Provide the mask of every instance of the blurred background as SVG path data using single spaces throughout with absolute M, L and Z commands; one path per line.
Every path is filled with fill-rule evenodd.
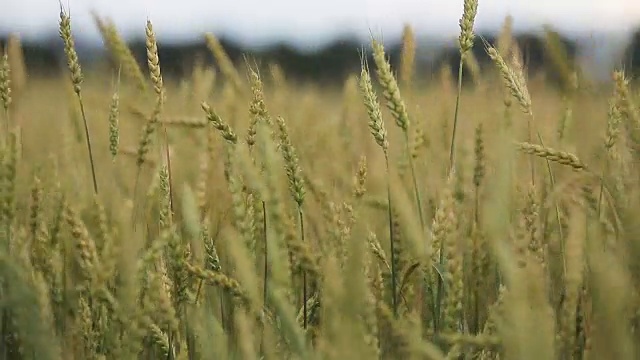
M 190 71 L 195 59 L 213 61 L 204 43 L 203 34 L 208 31 L 216 35 L 234 61 L 242 61 L 245 54 L 264 62 L 277 62 L 289 77 L 304 80 L 338 83 L 360 65 L 360 52 L 372 36 L 383 40 L 393 63 L 398 58 L 403 27 L 408 24 L 413 28 L 417 41 L 417 68 L 422 72 L 417 75 L 427 79 L 444 64 L 457 64 L 456 38 L 459 30 L 458 22 L 463 10 L 463 0 L 334 0 L 312 1 L 279 0 L 269 1 L 247 0 L 222 1 L 182 0 L 63 0 L 62 4 L 71 16 L 73 30 L 80 59 L 86 68 L 105 59 L 105 51 L 92 14 L 111 20 L 129 43 L 136 57 L 144 64 L 144 29 L 147 18 L 152 21 L 158 37 L 162 70 L 167 78 L 182 76 Z M 640 1 L 634 0 L 480 0 L 475 31 L 491 41 L 496 37 L 507 16 L 511 16 L 516 39 L 523 48 L 528 67 L 535 70 L 542 58 L 544 31 L 553 31 L 566 46 L 568 52 L 592 78 L 606 80 L 614 67 L 625 67 L 629 72 L 640 67 Z M 62 43 L 57 34 L 60 6 L 59 0 L 4 0 L 0 17 L 0 44 L 4 44 L 12 33 L 21 40 L 29 73 L 50 77 L 65 68 Z M 485 61 L 482 46 L 478 44 L 479 61 Z

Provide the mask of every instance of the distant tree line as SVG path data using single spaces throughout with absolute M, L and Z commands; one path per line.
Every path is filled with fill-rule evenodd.
M 522 57 L 522 65 L 527 73 L 531 75 L 544 71 L 547 79 L 555 83 L 566 81 L 567 72 L 575 71 L 575 63 L 578 52 L 578 45 L 573 41 L 548 28 L 546 32 L 540 34 L 524 33 L 513 35 L 512 40 L 517 46 Z M 487 53 L 485 42 L 494 46 L 498 46 L 498 36 L 491 34 L 480 34 L 472 49 L 472 53 L 481 70 L 495 67 Z M 457 70 L 460 62 L 460 52 L 456 48 L 448 50 L 438 57 L 437 64 L 448 64 L 453 70 Z M 469 66 L 465 64 L 463 75 L 463 80 L 468 82 L 472 75 Z M 453 76 L 457 81 L 458 71 L 452 71 Z M 508 57 L 505 53 L 503 56 Z M 504 59 L 509 62 L 508 58 Z
M 337 40 L 317 51 L 309 53 L 301 51 L 292 46 L 280 43 L 259 51 L 242 47 L 227 39 L 221 38 L 220 42 L 234 64 L 241 64 L 247 60 L 252 66 L 254 62 L 262 66 L 269 64 L 278 64 L 289 78 L 299 80 L 310 80 L 316 82 L 330 84 L 340 81 L 355 71 L 359 72 L 363 50 L 363 45 L 356 39 L 350 38 Z M 158 49 L 162 70 L 166 76 L 181 76 L 190 74 L 192 67 L 196 60 L 210 64 L 215 62 L 213 56 L 203 41 L 196 43 L 169 45 L 159 44 Z M 143 64 L 146 60 L 146 52 L 144 40 L 130 43 L 133 55 Z M 386 50 L 389 55 L 393 66 L 397 65 L 401 48 L 399 44 L 386 45 Z M 367 62 L 373 63 L 372 57 L 368 53 Z
M 640 27 L 633 35 L 630 43 L 625 52 L 625 67 L 636 79 L 640 77 Z
M 255 61 L 260 64 L 277 63 L 287 75 L 291 79 L 330 83 L 339 83 L 349 74 L 359 71 L 363 48 L 370 48 L 355 38 L 346 38 L 335 41 L 321 50 L 311 53 L 304 52 L 285 44 L 277 44 L 261 51 L 242 47 L 227 39 L 221 38 L 220 42 L 234 63 L 242 63 L 247 59 L 251 62 Z M 576 43 L 556 33 L 549 32 L 545 35 L 525 33 L 515 35 L 513 39 L 521 50 L 528 73 L 534 73 L 544 70 L 548 78 L 559 81 L 563 75 L 561 69 L 553 66 L 549 52 L 547 35 L 551 34 L 557 43 L 562 47 L 568 63 L 574 63 L 578 50 Z M 190 74 L 192 67 L 197 59 L 206 63 L 214 63 L 213 57 L 203 41 L 190 43 L 172 44 L 159 43 L 159 55 L 163 73 L 166 78 L 178 77 Z M 65 60 L 60 39 L 52 37 L 39 42 L 22 42 L 26 66 L 29 74 L 39 76 L 49 76 L 58 74 L 65 69 Z M 455 46 L 444 49 L 427 67 L 417 59 L 418 75 L 422 69 L 435 70 L 446 64 L 451 67 L 455 79 L 460 56 Z M 626 70 L 640 76 L 640 28 L 635 33 L 625 52 Z M 83 65 L 88 68 L 92 63 L 103 62 L 107 57 L 103 50 L 96 51 L 94 46 L 79 45 L 78 51 Z M 146 53 L 144 40 L 140 40 L 129 43 L 132 53 L 146 70 Z M 473 49 L 473 53 L 480 67 L 490 66 L 483 42 L 478 38 Z M 393 67 L 399 65 L 401 43 L 386 44 L 386 50 Z M 497 36 L 490 34 L 485 34 L 481 37 L 493 45 L 497 42 Z M 370 50 L 366 50 L 367 61 L 373 65 Z M 0 45 L 4 46 L 6 39 L 0 36 Z

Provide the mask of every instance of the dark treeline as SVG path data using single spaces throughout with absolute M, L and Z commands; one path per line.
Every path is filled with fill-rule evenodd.
M 635 78 L 640 78 L 640 27 L 632 36 L 631 40 L 625 52 L 625 68 L 632 73 Z
M 562 79 L 563 75 L 559 67 L 553 63 L 552 51 L 548 44 L 550 43 L 558 45 L 563 52 L 562 57 L 570 68 L 569 70 L 575 70 L 573 69 L 578 51 L 578 45 L 573 41 L 562 36 L 556 32 L 549 30 L 547 32 L 539 34 L 523 33 L 514 35 L 513 40 L 517 45 L 523 57 L 523 65 L 530 76 L 544 70 L 545 72 L 547 79 L 555 83 L 559 83 Z M 440 55 L 436 63 L 441 64 L 446 63 L 451 67 L 453 76 L 457 81 L 458 75 L 457 71 L 461 57 L 457 49 L 450 49 Z M 479 40 L 474 43 L 472 51 L 481 69 L 491 68 L 495 67 L 492 63 L 486 51 L 484 42 Z M 478 37 L 483 39 L 487 42 L 492 45 L 496 46 L 498 40 L 496 35 L 490 34 L 482 34 Z M 471 75 L 467 66 L 464 66 L 463 79 L 466 82 L 470 81 Z
M 359 71 L 362 51 L 366 47 L 367 61 L 372 64 L 370 47 L 354 38 L 346 38 L 335 41 L 321 50 L 310 53 L 301 51 L 292 46 L 281 44 L 277 44 L 260 51 L 244 48 L 224 37 L 219 40 L 234 63 L 240 64 L 247 60 L 262 66 L 276 62 L 290 79 L 319 82 L 328 84 L 339 83 L 349 74 Z M 159 43 L 159 54 L 163 74 L 167 79 L 185 76 L 191 73 L 192 66 L 198 61 L 213 64 L 214 60 L 204 41 L 198 42 L 175 44 Z M 31 75 L 55 75 L 66 68 L 61 39 L 53 36 L 40 42 L 22 42 L 26 67 Z M 548 48 L 549 33 L 532 34 L 524 33 L 513 36 L 524 57 L 524 64 L 530 74 L 545 70 L 548 79 L 559 81 L 562 75 L 557 67 L 553 66 Z M 417 58 L 418 76 L 426 79 L 425 73 L 439 69 L 443 64 L 451 67 L 453 77 L 457 79 L 457 69 L 460 56 L 455 47 L 445 48 L 428 60 Z M 77 44 L 80 58 L 85 68 L 90 68 L 92 64 L 103 65 L 109 57 L 102 48 L 79 43 Z M 638 30 L 625 53 L 626 69 L 640 74 L 640 30 Z M 571 67 L 579 49 L 575 42 L 552 32 L 555 40 L 562 46 Z M 146 70 L 146 51 L 143 39 L 129 43 L 134 55 Z M 478 39 L 475 44 L 473 51 L 481 67 L 491 66 L 482 42 Z M 401 43 L 386 43 L 386 51 L 394 68 L 399 64 Z M 496 36 L 492 34 L 483 34 L 483 38 L 493 45 L 496 41 Z M 0 37 L 0 45 L 4 46 L 7 39 Z
M 359 71 L 364 44 L 354 38 L 340 39 L 317 51 L 309 53 L 301 51 L 292 46 L 280 43 L 259 51 L 242 47 L 227 39 L 221 38 L 220 42 L 231 60 L 236 64 L 241 64 L 247 61 L 251 65 L 257 64 L 262 67 L 271 64 L 278 64 L 290 79 L 328 84 L 332 84 L 342 80 L 355 71 Z M 216 61 L 204 42 L 197 43 L 174 45 L 159 44 L 158 49 L 163 75 L 174 77 L 178 77 L 190 74 L 192 68 L 196 61 L 212 64 Z M 143 65 L 146 60 L 146 50 L 144 41 L 130 43 L 133 54 Z M 385 46 L 393 67 L 398 63 L 401 48 L 400 44 L 390 44 Z M 372 57 L 368 53 L 367 62 L 373 63 Z
M 218 39 L 229 57 L 235 64 L 241 64 L 247 61 L 252 65 L 257 64 L 262 67 L 271 64 L 278 64 L 290 79 L 328 84 L 339 82 L 355 71 L 359 71 L 365 44 L 354 38 L 340 39 L 317 51 L 305 52 L 286 44 L 281 43 L 259 50 L 244 47 L 226 38 Z M 199 42 L 171 43 L 158 43 L 158 50 L 163 76 L 167 79 L 189 76 L 195 63 L 216 64 L 213 56 L 203 40 Z M 46 40 L 35 42 L 21 41 L 26 67 L 31 76 L 54 76 L 66 70 L 66 62 L 62 42 L 59 38 L 47 38 Z M 101 66 L 106 65 L 115 66 L 105 48 L 84 44 L 77 41 L 76 45 L 80 60 L 84 68 L 89 68 L 93 65 Z M 147 70 L 145 40 L 141 39 L 132 41 L 128 44 L 134 56 L 144 70 Z M 398 64 L 401 47 L 399 43 L 384 45 L 393 67 Z M 366 50 L 368 64 L 374 63 L 370 51 Z M 0 36 L 0 47 L 4 47 L 8 39 Z

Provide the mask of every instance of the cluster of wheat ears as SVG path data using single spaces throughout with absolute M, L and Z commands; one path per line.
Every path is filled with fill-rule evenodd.
M 482 69 L 472 51 L 477 0 L 465 0 L 458 43 L 461 56 L 457 84 L 446 67 L 433 85 L 418 87 L 414 70 L 416 47 L 411 27 L 404 27 L 402 60 L 396 78 L 380 41 L 372 40 L 373 65 L 362 60 L 361 72 L 348 77 L 342 92 L 291 82 L 276 64 L 267 68 L 268 79 L 246 60 L 244 77 L 211 33 L 205 39 L 216 60 L 216 68 L 198 63 L 182 82 L 163 80 L 153 23 L 146 23 L 147 77 L 112 23 L 95 15 L 94 19 L 117 69 L 107 77 L 102 69 L 84 73 L 74 47 L 70 17 L 61 10 L 59 33 L 65 47 L 68 69 L 64 79 L 28 79 L 16 37 L 4 50 L 0 68 L 0 103 L 3 109 L 0 158 L 0 359 L 575 359 L 637 359 L 640 321 L 640 191 L 640 109 L 633 103 L 639 99 L 622 71 L 616 71 L 607 89 L 591 89 L 551 36 L 546 37 L 550 63 L 560 70 L 561 86 L 536 85 L 526 77 L 521 53 L 513 39 L 508 18 L 496 45 L 483 43 L 493 65 Z M 461 81 L 468 71 L 473 80 L 468 87 Z

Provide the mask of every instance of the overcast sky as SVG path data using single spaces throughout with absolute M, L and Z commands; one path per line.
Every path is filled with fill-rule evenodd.
M 337 35 L 353 33 L 367 37 L 370 28 L 375 35 L 397 36 L 405 22 L 410 23 L 420 34 L 455 35 L 458 31 L 458 20 L 462 12 L 463 0 L 226 0 L 219 1 L 193 0 L 62 0 L 65 8 L 70 9 L 74 32 L 90 36 L 98 36 L 89 13 L 93 10 L 111 18 L 125 35 L 144 34 L 145 19 L 151 19 L 160 39 L 196 37 L 206 30 L 232 35 L 245 43 L 258 44 L 275 40 L 283 40 L 301 43 L 326 41 Z M 512 15 L 516 26 L 530 28 L 549 23 L 563 31 L 597 32 L 604 31 L 616 31 L 625 32 L 640 26 L 640 0 L 480 0 L 476 25 L 479 29 L 498 27 L 508 13 Z M 29 38 L 56 29 L 59 11 L 59 0 L 3 0 L 0 15 L 0 32 L 13 31 Z

